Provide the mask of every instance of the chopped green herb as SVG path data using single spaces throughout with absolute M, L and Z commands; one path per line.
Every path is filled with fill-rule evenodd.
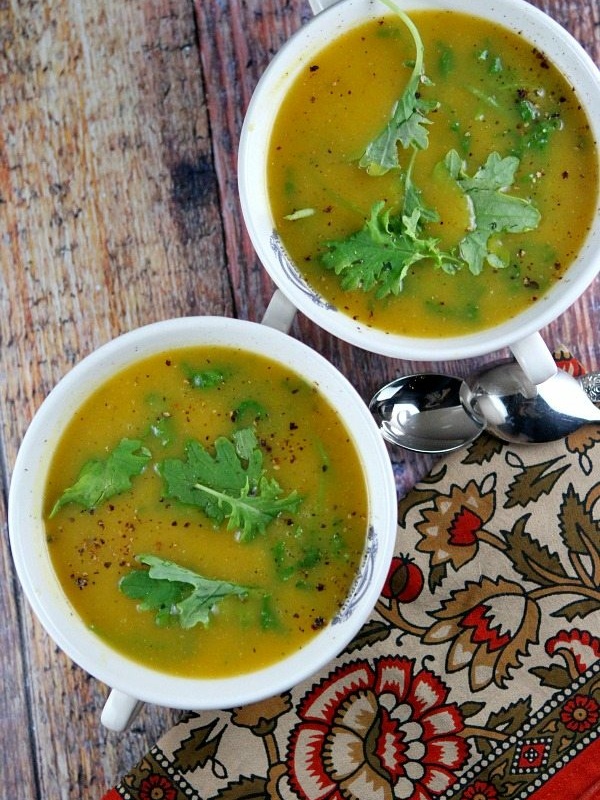
M 461 241 L 459 245 L 460 253 L 474 275 L 480 274 L 486 261 L 492 266 L 498 268 L 507 267 L 506 263 L 490 250 L 489 241 L 494 234 L 505 232 L 516 233 L 536 229 L 541 217 L 539 211 L 528 201 L 522 198 L 506 194 L 506 190 L 512 186 L 520 160 L 513 156 L 502 157 L 497 153 L 491 153 L 483 166 L 479 168 L 472 178 L 467 175 L 465 163 L 454 149 L 446 156 L 445 163 L 451 175 L 465 193 L 471 205 L 473 221 L 471 231 Z
M 143 611 L 156 611 L 156 624 L 163 626 L 177 621 L 183 629 L 189 629 L 199 623 L 207 626 L 215 608 L 225 597 L 234 596 L 245 598 L 249 592 L 248 588 L 224 581 L 209 579 L 172 561 L 165 560 L 149 554 L 138 555 L 137 560 L 148 566 L 149 570 L 135 570 L 122 577 L 119 586 L 120 590 L 131 599 L 140 600 L 139 609 Z
M 232 414 L 232 421 L 241 424 L 246 424 L 267 417 L 268 413 L 265 407 L 260 403 L 252 399 L 248 399 L 241 402 L 234 410 Z
M 263 631 L 273 630 L 274 631 L 281 631 L 283 627 L 273 603 L 272 596 L 269 594 L 264 594 L 261 601 L 260 616 L 260 624 Z
M 295 490 L 286 497 L 281 497 L 282 490 L 276 480 L 265 476 L 263 468 L 263 454 L 259 447 L 253 430 L 249 428 L 236 431 L 233 435 L 233 442 L 223 436 L 214 441 L 215 456 L 211 455 L 198 441 L 189 441 L 186 447 L 186 460 L 167 459 L 158 467 L 165 484 L 165 496 L 178 499 L 182 503 L 199 507 L 215 523 L 220 524 L 227 518 L 227 529 L 239 531 L 240 540 L 247 541 L 264 532 L 268 524 L 282 513 L 295 513 L 303 500 Z
M 272 553 L 278 578 L 283 581 L 287 581 L 298 573 L 304 573 L 310 570 L 322 562 L 323 558 L 323 554 L 320 548 L 314 544 L 308 543 L 303 545 L 302 541 L 294 542 L 289 547 L 283 540 L 279 540 L 272 548 Z
M 424 100 L 420 97 L 419 90 L 421 83 L 425 82 L 423 58 L 424 54 L 424 46 L 418 30 L 410 18 L 392 0 L 383 0 L 387 6 L 399 16 L 408 29 L 415 45 L 416 55 L 411 75 L 402 95 L 395 105 L 390 118 L 385 127 L 367 146 L 359 164 L 371 175 L 380 176 L 393 169 L 399 169 L 398 143 L 405 148 L 426 149 L 428 145 L 428 133 L 426 127 L 430 122 L 426 115 L 437 108 L 437 102 Z
M 517 109 L 520 117 L 524 122 L 529 123 L 535 120 L 539 117 L 539 110 L 535 103 L 532 102 L 526 98 L 520 98 L 517 103 Z
M 471 93 L 478 99 L 484 103 L 484 104 L 493 108 L 500 108 L 501 105 L 496 96 L 488 93 L 484 92 L 477 87 L 473 86 L 469 86 L 468 88 Z
M 531 124 L 521 142 L 520 152 L 525 152 L 526 149 L 543 150 L 547 147 L 551 137 L 554 132 L 561 130 L 563 124 L 562 119 L 558 116 L 550 116 L 537 119 Z
M 500 56 L 496 56 L 492 61 L 490 65 L 490 74 L 499 74 L 503 72 L 503 65 L 502 60 Z
M 106 459 L 93 459 L 84 464 L 75 483 L 64 492 L 54 505 L 50 514 L 50 519 L 64 506 L 70 503 L 79 504 L 87 510 L 93 510 L 112 496 L 120 494 L 131 487 L 131 479 L 142 473 L 151 457 L 150 451 L 139 441 L 123 438 Z
M 223 371 L 215 368 L 198 370 L 184 364 L 183 369 L 187 379 L 192 387 L 197 388 L 212 388 L 224 382 L 225 378 Z
M 447 77 L 455 70 L 455 56 L 454 51 L 451 46 L 439 41 L 437 45 L 438 57 L 438 63 L 440 72 L 442 76 Z
M 446 272 L 453 273 L 459 268 L 461 261 L 438 247 L 438 239 L 424 236 L 422 232 L 423 219 L 430 219 L 428 211 L 418 204 L 416 192 L 410 201 L 416 204 L 410 215 L 402 214 L 393 216 L 382 200 L 372 207 L 370 216 L 363 228 L 343 240 L 327 243 L 328 251 L 322 255 L 322 264 L 341 277 L 341 287 L 347 290 L 360 289 L 366 292 L 376 288 L 376 298 L 382 298 L 390 294 L 397 295 L 402 291 L 405 279 L 411 267 L 422 261 L 429 260 Z
M 173 419 L 168 412 L 164 412 L 152 422 L 150 426 L 150 432 L 160 443 L 163 447 L 169 444 L 175 439 L 174 430 L 174 426 Z
M 306 218 L 314 215 L 317 211 L 313 208 L 302 208 L 284 216 L 285 220 L 293 221 Z

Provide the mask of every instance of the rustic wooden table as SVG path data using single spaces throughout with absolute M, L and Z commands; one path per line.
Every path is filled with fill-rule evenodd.
M 176 718 L 175 711 L 146 707 L 127 734 L 109 733 L 99 725 L 99 712 L 108 691 L 60 653 L 33 617 L 14 576 L 8 544 L 6 510 L 9 482 L 18 447 L 32 416 L 51 387 L 77 360 L 115 335 L 145 323 L 182 315 L 213 314 L 259 320 L 273 292 L 272 284 L 255 257 L 244 230 L 236 190 L 236 149 L 243 115 L 258 77 L 276 50 L 311 14 L 307 3 L 296 0 L 99 0 L 66 0 L 56 3 L 28 0 L 0 1 L 0 346 L 0 464 L 2 487 L 0 558 L 0 795 L 20 800 L 97 797 L 145 752 Z M 377 385 L 401 371 L 423 367 L 370 355 L 339 342 L 304 319 L 297 319 L 292 332 L 336 363 L 367 399 Z M 597 280 L 573 308 L 543 333 L 548 342 L 570 342 L 590 368 L 600 369 L 598 314 L 600 284 Z M 600 18 L 597 0 L 535 0 L 537 4 L 567 27 L 600 64 Z M 406 456 L 408 481 L 418 478 L 429 467 L 425 458 Z M 476 362 L 446 364 L 450 372 L 466 373 Z

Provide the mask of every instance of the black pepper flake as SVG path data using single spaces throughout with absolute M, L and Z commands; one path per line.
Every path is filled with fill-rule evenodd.
M 314 64 L 309 67 L 309 70 L 311 73 L 319 70 L 319 66 L 315 64 Z
M 294 430 L 298 430 L 298 424 L 292 421 L 292 422 L 289 423 L 289 430 L 294 431 Z
M 321 629 L 325 627 L 325 621 L 323 617 L 320 616 L 315 618 L 311 626 L 312 629 L 316 631 Z

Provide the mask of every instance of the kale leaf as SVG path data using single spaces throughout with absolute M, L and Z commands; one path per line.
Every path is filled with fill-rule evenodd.
M 224 581 L 207 578 L 174 562 L 147 554 L 137 556 L 137 560 L 149 567 L 149 570 L 134 570 L 123 577 L 118 585 L 122 593 L 132 599 L 140 600 L 138 608 L 143 611 L 156 611 L 156 623 L 162 627 L 174 621 L 179 623 L 182 628 L 188 629 L 200 623 L 207 627 L 215 607 L 225 598 L 231 596 L 246 597 L 249 590 L 245 587 Z
M 249 541 L 265 531 L 268 524 L 283 512 L 294 513 L 299 507 L 303 498 L 294 490 L 286 497 L 281 497 L 282 491 L 276 480 L 265 476 L 263 466 L 263 456 L 252 428 L 244 428 L 233 433 L 233 442 L 225 437 L 219 437 L 214 444 L 215 455 L 211 455 L 198 441 L 187 442 L 185 459 L 166 459 L 159 467 L 165 486 L 165 496 L 178 499 L 182 503 L 198 507 L 218 525 L 227 519 L 227 530 L 237 530 L 241 541 Z
M 422 230 L 424 211 L 422 206 L 416 205 L 410 214 L 391 215 L 390 209 L 385 209 L 385 202 L 378 202 L 372 207 L 370 216 L 363 228 L 342 240 L 327 243 L 328 250 L 320 257 L 323 265 L 341 277 L 341 287 L 346 290 L 360 289 L 367 292 L 376 287 L 375 297 L 382 298 L 390 294 L 397 295 L 402 291 L 405 279 L 411 267 L 424 260 L 430 260 L 436 266 L 452 274 L 460 267 L 460 261 L 450 254 L 440 249 L 436 238 L 424 236 Z
M 93 510 L 112 496 L 120 494 L 132 487 L 131 479 L 142 473 L 151 457 L 150 451 L 138 440 L 123 438 L 106 459 L 92 459 L 84 464 L 75 483 L 64 492 L 54 505 L 50 514 L 50 519 L 64 506 L 70 503 L 76 503 L 88 510 Z
M 393 169 L 399 169 L 398 143 L 406 150 L 410 147 L 421 150 L 428 149 L 428 132 L 425 126 L 431 123 L 426 115 L 438 107 L 437 101 L 428 101 L 420 97 L 419 88 L 426 80 L 424 76 L 424 46 L 418 30 L 408 15 L 390 0 L 383 0 L 390 9 L 401 18 L 411 34 L 416 50 L 414 65 L 411 75 L 402 95 L 394 106 L 390 118 L 383 129 L 367 146 L 358 166 L 365 168 L 369 175 L 378 176 L 382 175 Z
M 520 162 L 516 156 L 501 157 L 496 151 L 491 153 L 482 167 L 470 178 L 466 172 L 466 165 L 455 150 L 450 150 L 445 159 L 445 164 L 450 174 L 465 193 L 471 206 L 472 216 L 472 230 L 459 242 L 459 251 L 474 275 L 480 274 L 486 261 L 495 268 L 502 268 L 508 265 L 489 250 L 488 245 L 491 236 L 498 233 L 517 233 L 532 230 L 538 226 L 541 216 L 539 212 L 529 201 L 519 197 L 506 194 L 506 190 L 513 185 L 516 171 Z

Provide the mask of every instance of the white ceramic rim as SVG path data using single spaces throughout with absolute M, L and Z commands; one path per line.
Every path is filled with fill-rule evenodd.
M 270 133 L 281 100 L 296 75 L 334 35 L 371 16 L 390 14 L 389 9 L 377 0 L 341 0 L 314 17 L 290 38 L 273 59 L 259 81 L 248 108 L 242 129 L 238 158 L 238 177 L 241 206 L 248 233 L 258 257 L 276 284 L 298 309 L 317 324 L 339 338 L 366 350 L 397 358 L 433 361 L 467 358 L 490 353 L 512 345 L 539 330 L 559 316 L 585 291 L 600 269 L 600 191 L 597 197 L 593 224 L 579 256 L 564 278 L 533 306 L 511 320 L 478 333 L 447 338 L 420 338 L 395 335 L 358 323 L 342 313 L 329 307 L 313 288 L 309 289 L 282 252 L 277 253 L 271 242 L 276 227 L 270 211 L 266 183 L 266 155 Z M 454 10 L 493 20 L 524 37 L 550 57 L 577 90 L 577 94 L 586 110 L 595 140 L 600 145 L 600 71 L 579 43 L 553 19 L 525 0 L 494 0 L 474 6 L 472 0 L 395 0 L 400 7 L 408 12 L 429 9 Z
M 28 601 L 48 634 L 73 661 L 102 682 L 142 701 L 181 709 L 216 709 L 243 705 L 290 689 L 333 659 L 358 631 L 374 607 L 386 577 L 394 550 L 397 520 L 397 501 L 391 464 L 384 442 L 365 404 L 345 377 L 319 354 L 288 335 L 261 324 L 220 317 L 191 317 L 155 323 L 135 330 L 114 339 L 78 363 L 54 388 L 38 411 L 26 433 L 16 461 L 9 497 L 9 532 L 14 564 Z M 297 653 L 268 668 L 225 679 L 197 679 L 177 677 L 149 669 L 116 652 L 86 627 L 69 603 L 52 568 L 46 544 L 42 516 L 43 491 L 52 454 L 69 419 L 88 395 L 118 370 L 153 353 L 196 345 L 225 345 L 263 354 L 289 367 L 317 387 L 337 410 L 353 438 L 363 465 L 369 497 L 369 525 L 372 532 L 363 561 L 363 582 L 355 587 L 353 612 L 335 624 L 330 624 Z

